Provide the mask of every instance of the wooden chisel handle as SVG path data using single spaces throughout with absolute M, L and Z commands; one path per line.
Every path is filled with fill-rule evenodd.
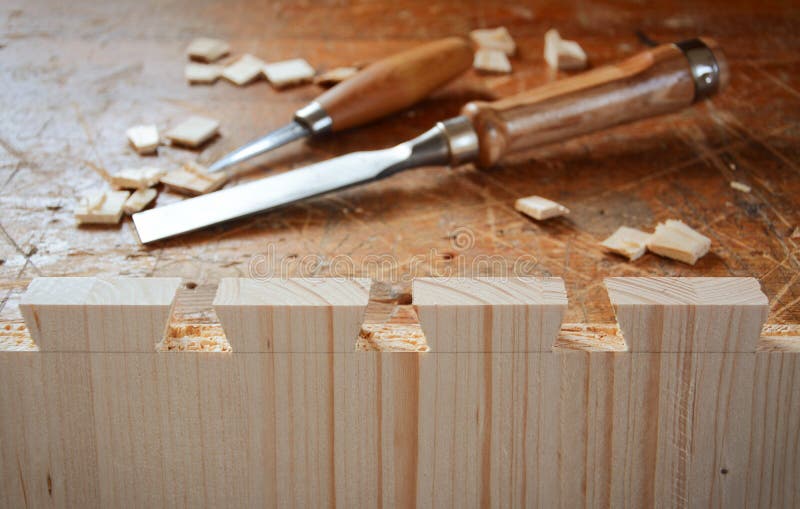
M 624 123 L 676 111 L 712 94 L 726 86 L 729 76 L 727 61 L 714 40 L 701 38 L 674 44 L 665 44 L 638 54 L 618 64 L 602 67 L 565 79 L 553 82 L 524 93 L 493 102 L 470 102 L 464 108 L 461 113 L 471 119 L 479 140 L 478 166 L 485 167 L 493 165 L 506 155 L 548 143 L 561 141 L 583 134 Z
M 394 55 L 371 64 L 356 75 L 322 94 L 316 100 L 332 120 L 331 130 L 338 131 L 366 123 L 408 107 L 419 101 L 439 87 L 458 76 L 471 67 L 473 58 L 473 50 L 465 38 L 451 37 L 426 44 Z

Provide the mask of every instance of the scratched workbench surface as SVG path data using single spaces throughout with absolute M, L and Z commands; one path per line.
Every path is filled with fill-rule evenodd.
M 390 283 L 379 291 L 386 317 L 395 303 L 408 304 L 409 275 L 484 274 L 554 275 L 565 278 L 570 301 L 567 322 L 610 322 L 614 319 L 602 284 L 605 276 L 755 276 L 770 299 L 771 323 L 800 323 L 800 240 L 796 232 L 800 219 L 800 11 L 792 2 L 581 2 L 572 7 L 561 2 L 515 3 L 424 1 L 320 2 L 109 1 L 5 0 L 0 11 L 0 322 L 19 320 L 18 298 L 33 277 L 75 275 L 182 276 L 188 282 L 178 309 L 207 305 L 219 277 L 278 274 L 367 276 Z M 145 164 L 173 168 L 188 159 L 208 163 L 242 143 L 289 120 L 293 112 L 321 92 L 314 84 L 277 92 L 262 80 L 242 88 L 223 81 L 211 86 L 190 86 L 184 81 L 185 48 L 194 36 L 217 36 L 232 43 L 232 58 L 248 52 L 269 61 L 302 56 L 319 70 L 365 62 L 438 38 L 501 25 L 508 28 L 519 46 L 510 76 L 481 76 L 472 71 L 411 110 L 331 138 L 289 146 L 245 168 L 227 186 L 357 150 L 381 148 L 414 136 L 453 114 L 468 100 L 506 96 L 569 74 L 548 72 L 542 57 L 544 31 L 552 27 L 583 45 L 593 66 L 614 62 L 645 48 L 646 38 L 666 43 L 704 34 L 718 39 L 730 59 L 732 83 L 719 97 L 679 113 L 543 148 L 489 170 L 433 167 L 406 172 L 379 182 L 313 199 L 279 210 L 146 247 L 139 245 L 130 218 L 113 227 L 77 227 L 72 214 L 78 195 L 105 187 L 102 173 Z M 712 251 L 693 267 L 648 254 L 634 263 L 604 252 L 598 243 L 622 224 L 648 230 L 669 217 L 683 220 L 712 239 Z M 155 157 L 140 157 L 126 144 L 125 129 L 138 123 L 155 123 L 163 131 L 193 113 L 220 119 L 222 136 L 198 151 L 161 147 Z M 540 223 L 517 214 L 512 207 L 516 198 L 539 194 L 570 207 L 570 216 Z M 162 189 L 156 207 L 183 198 Z M 753 186 L 749 194 L 730 188 L 731 180 Z

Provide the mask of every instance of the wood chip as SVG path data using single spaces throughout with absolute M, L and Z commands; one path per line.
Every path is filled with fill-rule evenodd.
M 214 191 L 219 188 L 225 183 L 227 176 L 224 172 L 212 173 L 208 173 L 206 168 L 194 162 L 191 161 L 184 164 L 182 168 L 170 172 L 161 178 L 161 182 L 173 189 L 184 194 L 195 195 L 199 195 Z
M 578 70 L 587 68 L 587 57 L 584 51 L 577 42 L 562 39 L 560 35 L 556 29 L 550 29 L 545 33 L 544 57 L 549 66 L 553 69 L 570 70 Z
M 800 239 L 800 227 L 795 227 L 795 228 L 790 237 L 790 238 L 795 239 Z
M 75 217 L 79 224 L 115 224 L 120 222 L 123 211 L 123 207 L 130 194 L 128 191 L 101 191 L 91 193 L 81 198 L 79 203 L 74 212 Z
M 224 68 L 222 73 L 222 77 L 235 84 L 241 86 L 245 85 L 253 81 L 261 75 L 265 64 L 263 61 L 249 54 L 245 54 L 232 64 Z
M 625 226 L 621 226 L 609 237 L 600 244 L 612 252 L 628 257 L 631 262 L 641 257 L 646 252 L 646 243 L 650 236 L 647 232 Z
M 174 143 L 194 148 L 201 146 L 217 134 L 219 127 L 219 122 L 212 119 L 200 116 L 191 116 L 186 120 L 168 131 L 164 136 Z
M 228 54 L 230 50 L 230 46 L 227 42 L 217 39 L 204 37 L 200 37 L 193 40 L 187 48 L 187 54 L 191 59 L 206 62 L 213 62 Z
M 310 81 L 314 76 L 316 72 L 314 69 L 306 60 L 298 58 L 264 65 L 263 70 L 265 76 L 270 83 L 277 88 L 281 88 Z
M 139 154 L 149 154 L 155 152 L 159 144 L 160 140 L 158 130 L 156 125 L 137 125 L 126 130 L 126 135 L 130 144 Z
M 746 193 L 750 193 L 752 188 L 748 185 L 741 182 L 735 181 L 731 181 L 729 186 L 735 190 L 740 191 Z
M 499 50 L 509 56 L 514 55 L 516 48 L 515 42 L 508 31 L 504 26 L 492 29 L 480 29 L 474 30 L 470 33 L 470 37 L 480 49 L 486 49 Z
M 499 50 L 483 49 L 478 49 L 475 53 L 473 63 L 473 67 L 477 70 L 485 72 L 498 73 L 510 73 L 512 70 L 511 65 L 505 53 Z
M 338 67 L 321 74 L 314 78 L 314 83 L 323 87 L 331 87 L 354 76 L 359 70 L 357 67 Z
M 206 64 L 190 63 L 186 65 L 184 74 L 187 81 L 191 84 L 213 84 L 219 79 L 222 74 L 224 68 L 220 65 Z
M 123 211 L 127 214 L 131 215 L 142 210 L 155 200 L 158 193 L 156 189 L 152 188 L 145 189 L 139 189 L 132 193 L 130 197 L 125 202 L 123 206 Z
M 520 212 L 528 216 L 538 220 L 544 220 L 555 217 L 565 215 L 569 213 L 569 209 L 558 203 L 539 196 L 531 196 L 518 199 L 515 204 L 515 209 Z
M 124 169 L 114 175 L 111 176 L 111 185 L 118 189 L 144 189 L 155 186 L 166 172 L 159 167 L 148 167 Z
M 711 242 L 709 238 L 697 232 L 679 220 L 668 220 L 664 223 L 659 223 L 656 227 L 655 231 L 646 242 L 647 248 L 656 254 L 692 265 L 709 251 Z

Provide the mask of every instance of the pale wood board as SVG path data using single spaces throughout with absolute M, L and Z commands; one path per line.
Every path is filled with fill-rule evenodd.
M 575 346 L 570 350 L 441 353 L 435 347 L 428 353 L 333 352 L 286 353 L 234 351 L 230 353 L 161 353 L 135 350 L 136 345 L 125 342 L 126 351 L 0 352 L 0 506 L 163 507 L 339 506 L 344 507 L 648 507 L 656 505 L 702 507 L 794 507 L 800 500 L 800 458 L 794 445 L 800 441 L 800 396 L 793 381 L 800 379 L 800 348 L 789 352 L 600 352 Z M 433 312 L 449 307 L 465 308 L 459 319 L 467 325 L 440 324 L 437 344 L 454 344 L 486 325 L 478 311 L 492 308 L 492 317 L 522 307 L 562 306 L 564 285 L 557 279 L 500 282 L 496 280 L 421 281 L 415 296 L 417 305 Z M 284 313 L 289 305 L 310 318 L 319 307 L 336 308 L 328 299 L 338 295 L 345 307 L 362 303 L 365 286 L 357 281 L 230 281 L 218 292 L 218 306 L 280 310 L 274 316 L 296 335 L 308 333 L 302 320 Z M 134 301 L 168 303 L 175 290 L 164 281 L 155 294 L 138 283 L 122 303 L 119 282 L 108 287 L 91 280 L 75 280 L 70 297 L 53 290 L 66 282 L 37 283 L 27 297 L 70 323 L 85 319 L 74 303 L 102 303 L 121 309 L 108 333 L 130 336 L 141 329 Z M 729 281 L 728 291 L 720 293 L 712 281 L 694 281 L 694 298 L 715 306 L 760 306 L 760 298 L 747 281 Z M 617 302 L 645 301 L 651 312 L 686 300 L 686 288 L 642 292 L 634 280 Z M 524 343 L 536 349 L 545 337 L 527 313 L 509 313 L 510 327 L 500 335 L 527 333 Z M 751 331 L 746 327 L 726 327 L 724 345 L 749 344 Z M 335 342 L 334 328 L 316 331 L 316 344 Z M 663 320 L 645 332 L 663 337 L 674 325 Z M 58 330 L 45 328 L 44 344 L 60 342 Z M 507 339 L 494 337 L 490 344 L 507 344 Z M 228 330 L 232 346 L 242 342 Z M 109 341 L 89 343 L 99 349 Z M 421 319 L 428 330 L 431 316 Z
M 332 278 L 281 279 L 277 278 L 263 281 L 235 278 L 223 278 L 214 301 L 214 308 L 228 336 L 235 351 L 250 352 L 355 352 L 357 340 L 369 299 L 370 279 L 351 279 L 343 280 Z

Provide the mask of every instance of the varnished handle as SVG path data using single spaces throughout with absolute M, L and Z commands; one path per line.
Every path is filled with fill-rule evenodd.
M 697 99 L 723 88 L 729 79 L 726 58 L 712 39 L 701 38 L 683 43 L 662 45 L 638 54 L 618 64 L 598 68 L 567 79 L 556 81 L 518 95 L 490 103 L 476 101 L 467 104 L 461 112 L 471 119 L 479 139 L 478 166 L 487 167 L 493 165 L 505 155 L 624 123 L 676 111 L 690 105 Z M 706 69 L 712 74 L 701 74 Z
M 332 119 L 331 130 L 338 131 L 363 124 L 411 106 L 439 87 L 458 76 L 472 66 L 473 52 L 467 40 L 457 37 L 451 37 L 423 45 L 394 55 L 371 64 L 356 75 L 322 94 L 316 100 Z

